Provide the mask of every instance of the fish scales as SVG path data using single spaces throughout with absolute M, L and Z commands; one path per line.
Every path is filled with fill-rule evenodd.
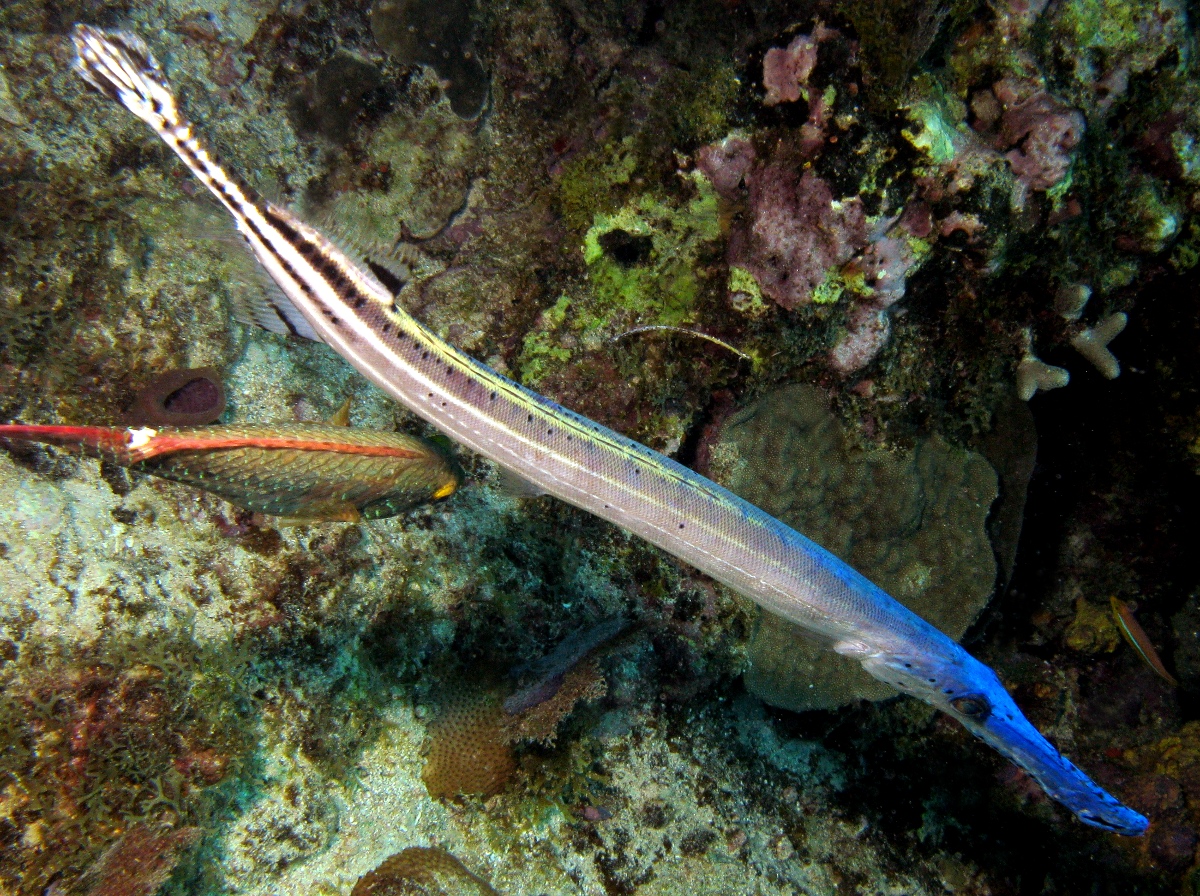
M 417 505 L 457 483 L 449 462 L 429 462 L 430 449 L 408 436 L 310 424 L 302 428 L 261 426 L 223 427 L 223 439 L 241 438 L 261 443 L 284 433 L 296 440 L 332 446 L 327 449 L 264 447 L 260 444 L 175 451 L 132 464 L 131 468 L 208 490 L 246 508 L 273 515 L 289 516 L 312 515 L 317 508 L 353 505 L 368 519 L 391 515 Z M 204 431 L 183 429 L 158 432 L 182 439 L 198 439 Z M 375 455 L 354 453 L 355 448 L 386 448 L 392 453 Z
M 277 312 L 288 321 L 297 311 L 302 324 L 388 394 L 454 438 L 561 499 L 619 525 L 702 570 L 770 611 L 802 626 L 839 653 L 855 659 L 873 676 L 942 710 L 1028 772 L 1054 797 L 1089 825 L 1124 834 L 1143 833 L 1149 822 L 1102 789 L 1060 754 L 1022 714 L 993 671 L 829 552 L 737 496 L 661 454 L 560 406 L 459 352 L 396 306 L 391 292 L 372 274 L 297 216 L 264 200 L 224 171 L 196 138 L 148 48 L 134 35 L 76 26 L 77 67 L 85 79 L 145 121 L 228 210 L 256 256 L 295 307 Z
M 131 469 L 204 489 L 249 510 L 299 519 L 379 519 L 452 494 L 462 481 L 457 466 L 433 446 L 414 436 L 329 425 L 300 423 L 273 425 L 243 425 L 148 429 L 0 424 L 0 438 L 48 442 L 82 448 L 110 457 Z

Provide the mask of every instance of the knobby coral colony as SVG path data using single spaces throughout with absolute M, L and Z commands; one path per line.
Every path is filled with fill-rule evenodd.
M 838 559 L 757 508 L 675 462 L 552 403 L 465 356 L 426 330 L 397 306 L 393 292 L 295 215 L 261 199 L 225 173 L 199 144 L 148 48 L 136 37 L 80 25 L 75 30 L 78 70 L 91 84 L 147 122 L 232 215 L 258 258 L 290 299 L 308 328 L 389 394 L 456 439 L 550 493 L 629 530 L 686 561 L 777 614 L 809 629 L 876 677 L 939 708 L 1028 771 L 1052 795 L 1088 824 L 1124 834 L 1142 834 L 1148 821 L 1113 798 L 1067 761 L 1025 718 L 992 671 Z

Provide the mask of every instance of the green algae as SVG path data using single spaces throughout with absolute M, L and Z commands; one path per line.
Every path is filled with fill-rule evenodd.
M 564 220 L 573 231 L 582 232 L 590 226 L 595 215 L 608 212 L 618 207 L 621 188 L 629 184 L 641 166 L 635 139 L 630 135 L 620 140 L 611 142 L 597 149 L 573 159 L 566 164 L 558 182 L 558 201 Z
M 677 327 L 695 321 L 706 284 L 702 260 L 721 234 L 718 198 L 710 182 L 697 171 L 686 176 L 688 198 L 666 197 L 656 192 L 645 192 L 612 213 L 597 212 L 583 239 L 581 251 L 588 275 L 586 287 L 559 297 L 554 305 L 543 311 L 536 326 L 526 333 L 517 365 L 526 384 L 535 385 L 572 358 L 572 346 L 593 345 L 618 324 Z
M 542 329 L 532 330 L 526 334 L 518 366 L 523 382 L 528 385 L 534 385 L 540 382 L 550 370 L 567 362 L 571 356 L 571 351 L 556 342 L 553 332 L 563 324 L 567 317 L 567 311 L 571 304 L 571 299 L 564 295 L 559 297 L 555 305 L 543 312 L 540 322 Z
M 693 321 L 701 285 L 696 271 L 701 253 L 721 235 L 717 195 L 708 179 L 696 171 L 688 176 L 696 194 L 683 205 L 665 201 L 653 194 L 643 194 L 613 214 L 597 214 L 584 239 L 583 254 L 595 298 L 600 306 L 620 308 L 645 315 L 638 323 L 677 326 Z

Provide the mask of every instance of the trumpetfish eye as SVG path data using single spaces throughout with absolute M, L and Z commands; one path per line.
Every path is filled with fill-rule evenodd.
M 976 694 L 959 696 L 950 701 L 952 707 L 960 713 L 976 721 L 981 722 L 987 719 L 991 712 L 991 706 L 989 702 L 984 696 Z

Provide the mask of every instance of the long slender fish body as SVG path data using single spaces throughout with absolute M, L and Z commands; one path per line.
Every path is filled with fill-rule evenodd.
M 1123 834 L 1142 834 L 1149 822 L 1104 791 L 1061 755 L 1021 713 L 994 673 L 954 642 L 827 551 L 744 500 L 668 458 L 544 398 L 457 351 L 396 306 L 394 295 L 370 272 L 293 214 L 261 199 L 219 167 L 182 116 L 162 73 L 144 44 L 135 37 L 80 25 L 76 27 L 77 67 L 85 79 L 146 121 L 229 211 L 257 257 L 295 307 L 275 309 L 289 327 L 325 341 L 383 391 L 461 443 L 561 499 L 631 531 L 806 630 L 839 653 L 857 659 L 870 674 L 945 711 L 1036 778 L 1044 789 L 1088 824 Z
M 8 424 L 0 425 L 0 439 L 45 442 L 81 449 L 108 457 L 126 467 L 212 492 L 245 509 L 300 520 L 349 520 L 385 518 L 454 493 L 462 478 L 457 466 L 429 443 L 404 433 L 374 431 L 317 423 L 292 423 L 273 425 L 240 424 L 160 429 Z

